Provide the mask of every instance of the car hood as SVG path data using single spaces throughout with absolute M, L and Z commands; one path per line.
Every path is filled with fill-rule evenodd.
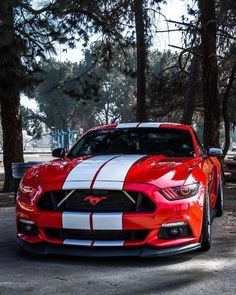
M 169 186 L 177 186 L 185 184 L 189 184 L 197 181 L 194 176 L 193 170 L 200 165 L 200 159 L 196 158 L 179 158 L 167 157 L 162 155 L 158 156 L 134 155 L 112 155 L 104 156 L 89 156 L 72 159 L 67 158 L 55 160 L 50 162 L 39 165 L 32 169 L 31 173 L 37 174 L 39 184 L 57 183 L 61 183 L 64 189 L 85 188 L 91 188 L 122 189 L 124 183 L 140 183 L 151 184 L 161 188 Z

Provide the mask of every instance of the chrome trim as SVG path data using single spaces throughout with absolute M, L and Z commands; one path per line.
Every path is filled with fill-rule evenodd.
M 135 204 L 136 203 L 134 199 L 125 191 L 121 191 Z
M 57 209 L 62 205 L 60 204 L 64 203 L 64 201 L 65 201 L 76 191 L 74 190 L 70 191 L 57 205 Z

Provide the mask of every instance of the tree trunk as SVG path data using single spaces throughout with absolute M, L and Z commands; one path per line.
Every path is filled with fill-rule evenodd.
M 187 88 L 185 94 L 184 101 L 184 108 L 181 120 L 180 122 L 183 124 L 191 125 L 192 123 L 192 119 L 194 111 L 195 105 L 195 100 L 198 89 L 197 90 L 199 83 L 198 84 L 199 76 L 199 57 L 196 55 L 194 55 L 191 62 L 189 78 L 187 84 Z
M 20 103 L 20 99 L 19 94 L 14 97 L 1 100 L 1 118 L 3 133 L 3 156 L 5 175 L 5 180 L 4 184 L 3 191 L 7 192 L 9 191 L 13 191 L 13 186 L 12 169 L 11 165 L 15 162 L 24 162 L 23 155 L 23 145 L 21 124 Z
M 144 19 L 143 0 L 134 0 L 133 7 L 135 15 L 136 38 L 137 60 L 137 99 L 136 114 L 136 118 L 137 122 L 142 122 L 146 120 L 146 69 L 147 51 L 145 39 L 145 23 Z
M 230 121 L 228 113 L 228 103 L 231 89 L 235 78 L 236 68 L 236 64 L 234 64 L 233 68 L 232 68 L 230 76 L 223 99 L 223 109 L 222 111 L 224 120 L 225 138 L 225 143 L 223 151 L 223 157 L 225 157 L 229 149 L 230 145 Z
M 11 166 L 13 162 L 23 162 L 23 153 L 22 130 L 20 110 L 20 90 L 24 80 L 25 70 L 21 60 L 22 54 L 22 44 L 15 32 L 14 23 L 14 17 L 13 8 L 15 3 L 11 1 L 2 1 L 0 12 L 0 57 L 1 61 L 0 74 L 0 93 L 1 115 L 3 135 L 3 158 L 5 173 L 5 181 L 3 191 L 13 191 L 12 167 Z
M 202 80 L 203 94 L 204 108 L 204 146 L 219 146 L 219 139 L 220 117 L 220 105 L 218 95 L 218 69 L 216 51 L 216 31 L 215 0 L 199 0 L 200 6 L 201 15 L 202 37 Z

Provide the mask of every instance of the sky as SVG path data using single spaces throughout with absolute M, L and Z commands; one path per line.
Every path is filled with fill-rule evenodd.
M 192 0 L 167 0 L 168 4 L 161 6 L 161 13 L 166 16 L 166 19 L 180 21 L 182 15 L 186 14 L 186 3 L 191 4 Z M 168 50 L 176 51 L 174 49 L 168 46 L 169 44 L 177 46 L 181 46 L 181 32 L 171 32 L 169 33 L 156 33 L 154 37 L 153 44 L 153 49 L 157 49 L 161 51 Z M 57 54 L 55 58 L 60 61 L 64 61 L 68 60 L 72 62 L 79 62 L 83 57 L 83 47 L 81 43 L 78 43 L 75 49 L 68 49 L 64 52 L 60 46 L 57 46 Z M 37 106 L 36 102 L 32 99 L 30 99 L 23 94 L 21 97 L 21 104 L 27 107 L 32 109 L 37 110 Z M 168 29 L 173 29 L 175 28 L 174 24 L 167 24 L 164 18 L 160 16 L 157 22 L 157 30 L 164 30 Z M 99 36 L 95 36 L 91 41 L 95 41 Z

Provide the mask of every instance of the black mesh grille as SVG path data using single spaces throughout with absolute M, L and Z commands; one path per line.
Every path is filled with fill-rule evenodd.
M 121 240 L 126 241 L 141 241 L 145 239 L 149 231 L 145 230 L 97 230 L 93 231 L 87 230 L 63 229 L 49 228 L 45 228 L 44 230 L 49 237 L 55 239 L 72 239 L 85 240 L 108 241 L 117 241 Z
M 39 210 L 54 210 L 88 212 L 153 212 L 155 209 L 155 204 L 145 195 L 141 193 L 135 192 L 128 192 L 129 196 L 128 196 L 122 191 L 100 190 L 76 190 L 59 206 L 60 203 L 70 191 L 53 191 L 45 193 L 40 199 L 38 203 Z

